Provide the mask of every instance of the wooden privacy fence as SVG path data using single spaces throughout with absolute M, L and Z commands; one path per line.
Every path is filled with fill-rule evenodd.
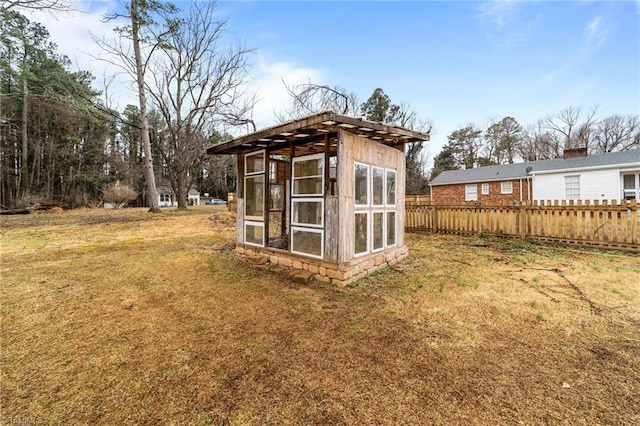
M 438 203 L 422 200 L 415 202 L 408 197 L 406 201 L 406 210 L 405 225 L 408 230 L 426 230 L 436 232 L 470 234 L 484 234 L 552 241 L 640 252 L 638 243 L 640 218 L 637 200 L 587 201 L 535 201 L 494 204 L 466 203 L 467 204 Z

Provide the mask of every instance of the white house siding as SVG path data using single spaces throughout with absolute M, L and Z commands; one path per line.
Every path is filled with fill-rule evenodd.
M 565 171 L 561 172 L 535 175 L 533 179 L 533 200 L 561 200 L 565 199 L 565 176 L 580 175 L 580 199 L 585 200 L 604 200 L 621 199 L 621 173 L 619 169 L 608 169 L 604 170 L 587 170 Z

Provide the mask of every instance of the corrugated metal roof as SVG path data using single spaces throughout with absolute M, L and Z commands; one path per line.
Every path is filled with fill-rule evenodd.
M 624 165 L 640 164 L 640 148 L 631 150 L 593 155 L 582 157 L 562 158 L 529 162 L 481 167 L 470 169 L 443 171 L 430 184 L 434 186 L 439 185 L 514 179 L 523 178 L 536 173 L 546 173 L 568 169 L 576 170 L 600 167 Z

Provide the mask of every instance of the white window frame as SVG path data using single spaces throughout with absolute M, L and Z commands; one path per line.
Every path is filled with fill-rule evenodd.
M 296 197 L 291 199 L 291 212 L 290 219 L 293 226 L 301 227 L 324 228 L 324 198 L 312 197 L 314 198 L 306 197 Z M 309 202 L 320 203 L 321 207 L 321 224 L 312 224 L 301 222 L 294 222 L 295 215 L 294 212 L 294 204 L 303 202 Z
M 243 211 L 245 222 L 245 224 L 247 220 L 254 223 L 262 222 L 262 226 L 264 229 L 264 223 L 265 217 L 264 207 L 266 200 L 265 196 L 266 184 L 266 180 L 267 178 L 265 169 L 266 163 L 266 150 L 260 150 L 244 155 L 244 192 L 243 197 L 244 207 Z M 248 215 L 246 209 L 247 195 L 246 197 L 247 187 L 247 181 L 258 177 L 263 176 L 263 209 L 262 216 Z M 258 155 L 262 156 L 262 170 L 247 173 L 247 159 Z M 264 244 L 264 234 L 263 236 L 263 246 Z
M 466 184 L 465 187 L 465 201 L 477 201 L 478 199 L 477 189 L 477 184 Z M 474 198 L 471 198 L 470 195 L 469 190 L 470 188 L 474 188 Z
M 371 232 L 370 238 L 371 240 L 370 247 L 372 253 L 383 251 L 387 245 L 386 242 L 386 214 L 392 210 L 385 210 L 379 209 L 381 210 L 375 210 L 371 211 L 371 217 L 370 215 L 371 224 L 370 228 Z M 382 221 L 381 225 L 382 229 L 382 243 L 381 247 L 376 249 L 374 246 L 374 238 L 375 232 L 374 228 L 375 224 L 374 217 L 377 214 L 382 214 Z
M 397 170 L 393 169 L 385 169 L 384 184 L 384 202 L 385 206 L 391 208 L 395 208 L 397 204 L 398 195 L 397 188 Z M 387 197 L 388 192 L 387 183 L 388 177 L 387 179 L 388 174 L 394 174 L 394 203 L 389 203 Z
M 355 160 L 354 165 L 353 192 L 354 206 L 357 208 L 366 208 L 371 206 L 371 170 L 371 166 L 368 164 L 356 161 Z M 365 193 L 367 198 L 366 203 L 358 203 L 356 198 L 357 176 L 356 170 L 360 166 L 365 166 L 367 171 L 366 176 L 366 181 L 367 187 Z
M 320 259 L 324 259 L 324 233 L 323 229 L 315 228 L 311 228 L 306 226 L 302 227 L 298 226 L 291 226 L 291 249 L 291 253 L 296 254 L 302 256 Z M 306 232 L 320 234 L 320 255 L 317 255 L 304 252 L 294 251 L 294 232 L 296 231 Z
M 397 220 L 398 212 L 395 210 L 385 210 L 384 221 L 385 225 L 384 244 L 385 248 L 388 247 L 394 247 L 397 245 L 398 227 L 397 228 L 398 218 Z M 387 236 L 388 228 L 388 214 L 393 212 L 394 216 L 394 244 L 388 244 L 388 234 Z
M 291 170 L 291 190 L 290 209 L 290 252 L 299 255 L 319 259 L 324 259 L 324 238 L 325 232 L 324 228 L 325 220 L 324 199 L 325 177 L 325 169 L 327 166 L 325 163 L 325 157 L 324 153 L 296 157 L 292 159 Z M 321 225 L 313 224 L 294 222 L 294 205 L 299 202 L 319 202 L 321 205 Z M 294 250 L 294 231 L 315 233 L 320 235 L 320 255 L 311 254 Z M 307 176 L 295 178 L 295 164 L 301 162 L 310 160 L 321 160 L 321 169 L 319 175 Z M 310 194 L 295 194 L 295 181 L 310 178 L 317 179 L 319 176 L 321 179 L 320 193 Z
M 565 175 L 564 177 L 565 183 L 564 181 L 565 187 L 565 200 L 579 200 L 581 192 L 580 183 L 580 175 Z M 567 188 L 572 183 L 568 181 L 575 178 L 577 184 L 577 195 L 568 193 L 570 189 L 573 192 L 576 188 Z
M 370 210 L 362 210 L 360 211 L 355 211 L 354 214 L 354 257 L 359 257 L 364 256 L 371 253 L 371 231 L 371 225 Z M 366 215 L 367 219 L 367 226 L 365 227 L 366 237 L 365 239 L 366 243 L 366 250 L 362 252 L 356 252 L 355 241 L 356 235 L 355 228 L 357 220 L 356 222 L 355 218 L 359 215 Z
M 511 181 L 502 181 L 501 184 L 501 194 L 513 194 L 513 182 Z
M 638 201 L 640 198 L 640 173 L 636 172 L 631 173 L 622 173 L 621 177 L 622 199 L 626 199 L 630 195 Z M 624 183 L 624 177 L 629 176 L 633 177 L 634 183 L 634 188 L 625 188 Z
M 245 176 L 248 176 L 260 174 L 264 174 L 265 172 L 265 150 L 261 150 L 246 154 L 245 153 L 244 160 L 244 164 Z M 247 172 L 247 159 L 250 157 L 256 156 L 261 154 L 263 162 L 262 160 L 263 167 L 261 171 Z
M 380 207 L 380 208 L 384 206 L 386 201 L 386 172 L 385 168 L 376 166 L 370 166 L 370 203 L 372 207 Z M 374 201 L 374 171 L 381 171 L 382 175 L 382 185 L 381 192 L 380 203 L 376 204 Z
M 265 241 L 264 222 L 245 220 L 244 223 L 244 228 L 243 232 L 244 242 L 245 244 L 260 247 L 264 247 Z M 247 226 L 251 226 L 258 227 L 262 228 L 262 234 L 263 232 L 262 240 L 262 244 L 257 244 L 254 242 L 247 241 Z
M 481 186 L 481 191 L 482 195 L 489 195 L 490 187 L 489 183 L 482 183 Z
M 324 180 L 325 178 L 324 173 L 325 163 L 324 165 L 325 155 L 323 154 L 312 154 L 293 158 L 292 163 L 291 178 L 292 186 L 291 191 L 292 197 L 306 197 L 323 196 L 325 184 Z M 299 162 L 307 161 L 312 160 L 318 160 L 316 159 L 322 160 L 322 168 L 321 173 L 317 175 L 298 177 L 295 176 L 295 164 Z M 307 179 L 316 179 L 319 177 L 321 180 L 320 193 L 311 193 L 299 194 L 295 192 L 295 183 L 300 180 Z

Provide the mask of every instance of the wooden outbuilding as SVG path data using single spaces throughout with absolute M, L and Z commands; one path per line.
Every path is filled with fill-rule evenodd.
M 408 253 L 404 240 L 405 144 L 429 140 L 429 135 L 386 124 L 324 112 L 262 130 L 207 149 L 208 154 L 233 154 L 237 156 L 237 253 L 258 256 L 275 264 L 309 271 L 317 280 L 346 285 L 370 272 L 403 259 Z

